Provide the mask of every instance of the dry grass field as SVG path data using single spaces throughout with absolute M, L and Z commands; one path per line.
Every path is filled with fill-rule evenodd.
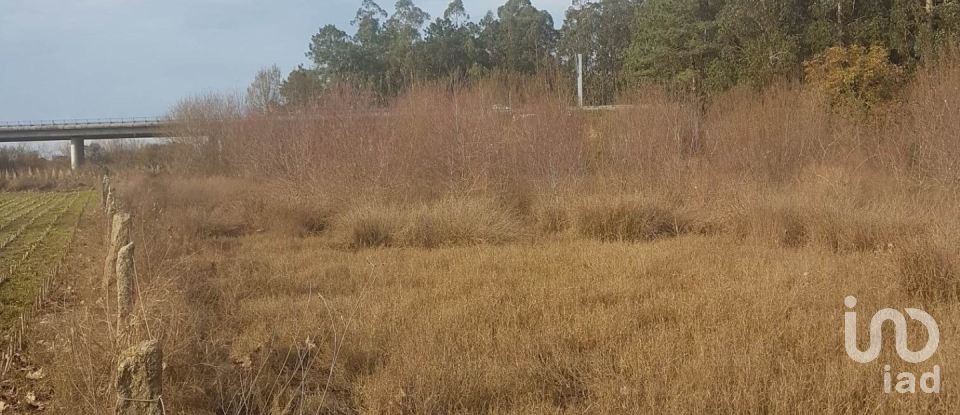
M 138 297 L 132 326 L 118 331 L 108 295 L 99 286 L 106 219 L 102 214 L 82 226 L 76 252 L 67 259 L 75 293 L 28 329 L 41 343 L 32 350 L 52 390 L 45 411 L 59 413 L 112 413 L 117 352 L 142 339 L 159 339 L 164 349 L 164 404 L 168 414 L 432 413 L 951 413 L 960 405 L 956 381 L 960 330 L 960 154 L 958 150 L 960 73 L 955 64 L 926 69 L 888 110 L 856 121 L 831 113 L 803 88 L 788 85 L 761 92 L 740 89 L 714 99 L 701 118 L 688 102 L 646 90 L 629 110 L 599 113 L 572 112 L 549 96 L 530 93 L 523 108 L 507 114 L 492 109 L 497 95 L 483 88 L 457 93 L 426 87 L 411 92 L 374 119 L 352 116 L 364 108 L 363 97 L 347 92 L 311 110 L 336 117 L 280 125 L 251 115 L 238 124 L 198 124 L 208 141 L 177 144 L 177 155 L 162 174 L 123 170 L 112 173 L 121 207 L 132 215 Z M 861 345 L 874 309 L 920 307 L 940 323 L 941 346 L 928 362 L 907 364 L 894 353 L 892 330 L 886 329 L 881 358 L 863 365 L 850 359 L 844 351 L 844 297 L 857 297 Z M 941 370 L 941 393 L 887 394 L 882 389 L 886 364 L 896 373 Z M 909 345 L 916 350 L 925 339 L 922 327 L 911 322 Z M 7 204 L 31 204 L 5 195 Z
M 934 186 L 911 189 L 831 170 L 817 170 L 778 190 L 757 190 L 754 186 L 690 183 L 682 199 L 648 193 L 600 196 L 580 192 L 533 202 L 525 215 L 510 215 L 501 202 L 466 195 L 407 208 L 363 206 L 328 215 L 322 227 L 314 215 L 273 214 L 269 197 L 234 179 L 173 180 L 146 177 L 128 182 L 127 195 L 138 189 L 139 201 L 129 200 L 141 220 L 169 230 L 140 261 L 155 270 L 146 315 L 158 317 L 168 349 L 169 384 L 185 412 L 236 413 L 582 413 L 809 413 L 942 413 L 957 405 L 960 395 L 950 389 L 960 313 L 957 306 L 956 190 Z M 863 310 L 920 306 L 936 317 L 944 340 L 933 360 L 917 365 L 903 364 L 893 351 L 891 336 L 878 362 L 858 365 L 843 350 L 842 299 L 856 295 Z M 893 396 L 881 392 L 883 364 L 918 373 L 940 364 L 945 386 L 941 394 Z M 914 349 L 923 341 L 923 331 L 911 326 Z

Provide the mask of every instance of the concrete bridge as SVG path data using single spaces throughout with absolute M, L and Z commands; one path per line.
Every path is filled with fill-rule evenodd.
M 128 139 L 126 138 L 164 138 L 169 137 L 169 132 L 173 124 L 170 120 L 161 118 L 128 118 L 124 119 L 41 121 L 0 123 L 0 143 L 58 141 L 70 141 L 71 165 L 73 169 L 79 168 L 84 162 L 84 140 Z

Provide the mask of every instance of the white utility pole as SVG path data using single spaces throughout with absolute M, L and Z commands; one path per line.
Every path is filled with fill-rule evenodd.
M 578 89 L 577 93 L 578 107 L 583 107 L 583 54 L 577 54 L 577 70 L 578 76 L 577 83 Z

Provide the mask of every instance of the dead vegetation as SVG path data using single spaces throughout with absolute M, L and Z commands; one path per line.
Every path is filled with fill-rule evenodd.
M 960 71 L 948 65 L 921 74 L 896 108 L 855 124 L 823 109 L 799 86 L 781 86 L 762 93 L 744 90 L 717 97 L 701 120 L 688 103 L 651 90 L 624 112 L 573 112 L 547 92 L 526 101 L 539 103 L 507 113 L 491 109 L 499 97 L 483 88 L 455 93 L 425 85 L 383 110 L 348 90 L 303 112 L 333 115 L 279 124 L 254 117 L 209 131 L 209 141 L 176 147 L 190 153 L 188 174 L 123 174 L 118 192 L 133 215 L 136 267 L 143 294 L 129 340 L 149 330 L 163 340 L 166 370 L 163 396 L 174 412 L 223 414 L 364 413 L 779 413 L 942 412 L 958 405 L 958 395 L 887 397 L 878 391 L 882 364 L 859 365 L 842 354 L 842 298 L 855 294 L 864 308 L 921 306 L 937 318 L 946 339 L 958 333 L 958 203 L 957 124 L 946 112 L 958 106 Z M 48 322 L 62 351 L 50 368 L 59 400 L 84 403 L 84 413 L 110 412 L 94 403 L 107 399 L 109 378 L 97 368 L 112 366 L 112 340 L 96 337 L 109 320 L 92 290 L 83 302 Z M 946 380 L 955 375 L 956 342 L 944 341 L 930 364 L 942 364 Z

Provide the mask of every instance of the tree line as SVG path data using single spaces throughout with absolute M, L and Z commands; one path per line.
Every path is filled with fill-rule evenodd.
M 351 24 L 353 34 L 333 25 L 324 26 L 312 37 L 306 55 L 312 64 L 298 67 L 284 77 L 276 66 L 260 72 L 248 91 L 248 99 L 255 108 L 305 104 L 334 84 L 345 83 L 372 91 L 382 98 L 397 95 L 414 83 L 442 79 L 466 83 L 497 74 L 539 75 L 548 74 L 573 85 L 577 53 L 584 55 L 586 102 L 604 105 L 641 84 L 654 83 L 685 92 L 706 95 L 744 84 L 760 88 L 778 79 L 804 79 L 806 65 L 819 59 L 830 49 L 863 48 L 881 52 L 887 63 L 907 72 L 936 55 L 940 47 L 954 42 L 960 33 L 960 0 L 575 0 L 567 10 L 561 28 L 556 30 L 553 17 L 527 0 L 511 0 L 475 21 L 466 12 L 462 0 L 452 0 L 442 14 L 434 19 L 410 0 L 396 0 L 394 13 L 388 14 L 375 0 L 363 0 Z

